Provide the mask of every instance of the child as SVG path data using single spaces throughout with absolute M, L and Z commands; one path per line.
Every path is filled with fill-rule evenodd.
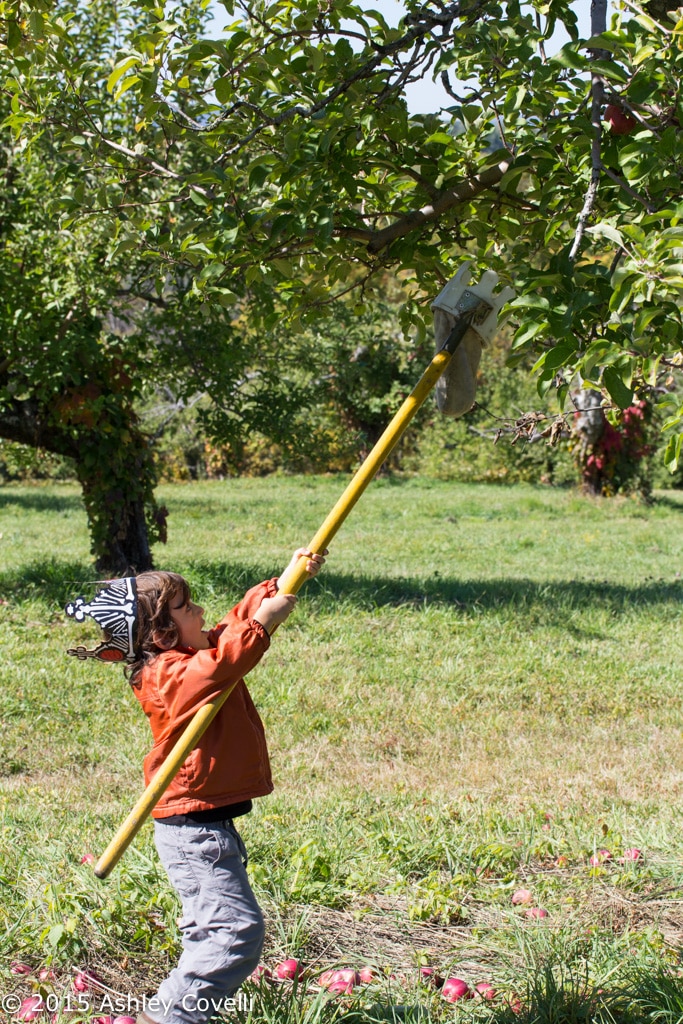
M 181 575 L 168 572 L 148 572 L 108 587 L 88 606 L 80 598 L 66 610 L 80 620 L 88 613 L 107 629 L 108 641 L 91 653 L 81 648 L 69 653 L 118 661 L 125 655 L 111 650 L 118 645 L 130 662 L 130 682 L 150 722 L 154 743 L 144 762 L 145 784 L 152 778 L 196 712 L 233 682 L 236 686 L 154 809 L 156 845 L 162 862 L 182 902 L 183 953 L 178 964 L 138 1018 L 138 1024 L 203 1024 L 221 1009 L 258 964 L 264 937 L 264 921 L 246 874 L 247 853 L 233 820 L 251 811 L 252 799 L 268 794 L 273 788 L 263 727 L 243 679 L 268 649 L 271 632 L 291 614 L 297 597 L 279 593 L 276 578 L 259 584 L 212 630 L 204 631 L 203 609 L 191 600 L 188 584 Z M 325 562 L 324 556 L 299 548 L 291 562 L 307 557 L 306 570 L 313 577 Z M 117 611 L 118 619 L 127 623 L 117 631 L 125 640 L 113 640 L 112 607 L 125 587 L 125 614 Z M 131 605 L 130 592 L 137 592 Z

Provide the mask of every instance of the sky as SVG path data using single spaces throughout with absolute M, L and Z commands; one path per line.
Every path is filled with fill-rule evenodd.
M 434 82 L 429 76 L 405 88 L 405 94 L 409 110 L 413 114 L 436 112 L 443 106 L 451 106 L 452 100 L 445 92 L 439 81 Z M 396 26 L 405 12 L 404 4 L 397 0 L 367 0 L 366 8 L 379 10 L 389 25 Z M 578 17 L 580 35 L 586 39 L 590 34 L 590 0 L 575 0 L 572 6 Z M 211 5 L 215 17 L 214 26 L 218 31 L 232 19 L 227 16 L 221 5 L 216 3 Z M 556 33 L 550 46 L 546 47 L 546 52 L 550 55 L 558 50 L 569 40 L 563 29 Z

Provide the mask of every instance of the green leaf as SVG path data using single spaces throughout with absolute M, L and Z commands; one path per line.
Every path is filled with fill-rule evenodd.
M 617 370 L 611 366 L 606 366 L 603 371 L 603 382 L 606 389 L 617 406 L 622 410 L 627 408 L 633 403 L 634 397 L 634 393 L 632 389 L 626 385 Z
M 508 304 L 509 308 L 529 308 L 549 310 L 550 306 L 549 300 L 543 296 L 531 294 L 527 295 L 520 295 L 514 299 Z
M 258 161 L 249 169 L 249 184 L 250 188 L 260 188 L 268 178 L 270 173 L 270 164 Z
M 108 78 L 106 87 L 108 92 L 112 93 L 119 80 L 133 67 L 138 64 L 139 60 L 138 56 L 129 56 L 116 64 Z
M 425 141 L 425 143 L 437 143 L 449 147 L 454 145 L 454 138 L 450 135 L 443 131 L 432 133 Z
M 604 237 L 614 242 L 621 247 L 623 247 L 624 242 L 621 234 L 618 229 L 607 223 L 602 222 L 587 229 L 587 233 L 599 237 Z
M 529 168 L 523 164 L 521 165 L 517 164 L 508 169 L 503 176 L 498 187 L 504 191 L 508 190 L 512 191 L 516 191 L 516 189 L 511 189 L 510 186 L 515 185 L 522 176 L 524 174 L 528 172 Z
M 547 352 L 544 363 L 544 370 L 555 370 L 562 366 L 566 365 L 577 350 L 578 344 L 577 339 L 566 339 Z
M 38 11 L 32 11 L 29 16 L 29 23 L 32 35 L 37 39 L 43 39 L 45 28 L 45 23 L 43 15 Z
M 656 306 L 643 308 L 638 311 L 634 319 L 633 331 L 636 336 L 643 334 L 654 319 L 662 313 L 662 310 Z
M 630 75 L 619 65 L 611 61 L 599 59 L 590 62 L 590 67 L 592 71 L 620 84 L 625 84 L 629 82 Z
M 7 46 L 10 51 L 18 50 L 23 41 L 23 38 L 21 30 L 15 18 L 9 18 L 7 24 Z
M 527 343 L 539 334 L 547 330 L 548 326 L 547 321 L 541 320 L 542 321 L 532 322 L 527 321 L 522 324 L 515 335 L 511 349 L 514 350 L 519 348 Z
M 117 88 L 113 95 L 114 100 L 118 100 L 121 96 L 133 86 L 140 81 L 139 75 L 131 75 L 124 79 Z
M 631 300 L 635 291 L 635 287 L 642 275 L 627 271 L 621 270 L 616 272 L 613 278 L 614 289 L 609 302 L 609 308 L 619 314 L 621 314 Z
M 138 244 L 137 238 L 133 237 L 126 237 L 121 240 L 109 256 L 107 262 L 111 262 L 114 258 L 122 252 L 134 249 Z
M 670 473 L 674 473 L 678 468 L 681 456 L 681 452 L 683 447 L 683 432 L 669 438 L 664 456 L 664 463 Z
M 234 94 L 234 86 L 231 78 L 226 76 L 218 79 L 215 83 L 214 88 L 216 97 L 219 103 L 224 104 L 230 100 Z
M 574 44 L 570 43 L 562 47 L 561 50 L 550 58 L 550 63 L 558 63 L 563 67 L 578 70 L 584 70 L 588 63 L 586 57 L 576 51 Z

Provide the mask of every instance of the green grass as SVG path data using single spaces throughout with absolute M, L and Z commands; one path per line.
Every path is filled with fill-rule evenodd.
M 376 480 L 336 539 L 325 572 L 302 591 L 297 610 L 249 681 L 268 731 L 277 788 L 244 823 L 253 880 L 270 921 L 266 962 L 295 953 L 320 970 L 334 963 L 376 963 L 383 981 L 348 1001 L 317 996 L 313 984 L 247 989 L 255 1007 L 240 1017 L 251 1024 L 395 1019 L 568 1022 L 683 1021 L 679 976 L 683 762 L 681 743 L 683 496 L 669 491 L 650 507 L 623 500 L 589 501 L 570 491 L 525 487 L 510 489 L 414 480 Z M 157 862 L 148 826 L 108 881 L 99 883 L 79 860 L 86 851 L 100 853 L 140 790 L 141 760 L 148 747 L 148 727 L 119 669 L 67 660 L 64 649 L 84 634 L 61 610 L 93 578 L 85 522 L 76 487 L 0 488 L 0 590 L 3 656 L 0 666 L 0 981 L 8 992 L 30 992 L 32 980 L 9 975 L 10 960 L 53 966 L 60 991 L 74 968 L 90 964 L 119 992 L 148 995 L 178 954 L 177 903 Z M 157 565 L 185 573 L 210 616 L 217 617 L 252 584 L 283 569 L 293 548 L 307 542 L 345 485 L 334 478 L 267 478 L 161 488 L 171 513 L 169 545 L 156 551 Z M 424 962 L 473 982 L 490 978 L 502 998 L 450 1006 L 416 980 Z M 551 915 L 541 923 L 526 920 L 510 896 L 523 885 Z M 591 868 L 588 858 L 600 847 L 611 849 L 613 861 Z M 618 864 L 630 846 L 644 850 L 642 864 Z M 523 1007 L 520 1017 L 509 1006 L 518 996 Z

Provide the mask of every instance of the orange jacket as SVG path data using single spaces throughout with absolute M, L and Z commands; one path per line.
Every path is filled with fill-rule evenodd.
M 197 651 L 192 648 L 176 647 L 161 654 L 144 668 L 134 690 L 150 723 L 155 745 L 144 760 L 145 785 L 149 783 L 197 710 L 217 696 L 229 683 L 238 683 L 152 812 L 154 819 L 230 805 L 268 794 L 273 788 L 264 729 L 242 677 L 257 664 L 269 646 L 269 637 L 262 625 L 251 618 L 264 598 L 274 596 L 278 590 L 274 579 L 253 587 L 209 634 L 211 649 Z

